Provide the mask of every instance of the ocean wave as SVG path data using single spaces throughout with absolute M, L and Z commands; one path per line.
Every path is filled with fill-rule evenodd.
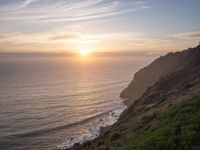
M 100 133 L 100 128 L 110 126 L 117 122 L 118 119 L 121 113 L 127 108 L 124 104 L 120 104 L 118 107 L 112 110 L 105 113 L 87 124 L 87 125 L 89 129 L 86 130 L 82 136 L 76 137 L 68 137 L 65 142 L 60 145 L 59 144 L 56 148 L 56 150 L 64 150 L 71 147 L 75 144 L 78 143 L 83 144 L 84 142 L 92 140 L 98 137 Z
M 100 113 L 100 114 L 87 118 L 83 120 L 82 120 L 72 123 L 65 125 L 58 126 L 51 128 L 47 128 L 30 131 L 17 133 L 7 136 L 10 137 L 20 138 L 27 137 L 33 137 L 42 136 L 54 133 L 55 132 L 56 132 L 67 129 L 69 128 L 78 126 L 84 124 L 88 124 L 97 118 L 103 118 L 101 117 L 108 114 L 106 113 Z

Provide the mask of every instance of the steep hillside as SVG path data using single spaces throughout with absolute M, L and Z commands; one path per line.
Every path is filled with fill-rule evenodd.
M 143 94 L 137 99 L 130 96 L 129 100 L 132 104 L 123 112 L 118 121 L 112 126 L 102 129 L 101 135 L 95 140 L 87 142 L 82 145 L 77 144 L 70 150 L 131 150 L 133 149 L 142 150 L 148 147 L 150 149 L 160 149 L 160 147 L 167 149 L 169 145 L 169 150 L 175 150 L 179 147 L 186 150 L 195 149 L 199 149 L 199 131 L 200 125 L 199 114 L 200 106 L 199 108 L 200 94 L 200 45 L 198 47 L 181 52 L 166 55 L 158 59 L 148 66 L 147 73 L 143 73 L 144 79 L 146 81 L 137 81 L 139 83 L 149 81 L 148 74 L 155 83 L 151 86 L 147 87 Z M 159 72 L 160 68 L 163 75 L 158 78 L 158 76 L 153 77 L 152 72 Z M 169 72 L 163 69 L 159 63 L 163 62 L 163 66 L 171 68 Z M 129 88 L 129 93 L 135 93 L 134 89 Z M 136 83 L 136 77 L 135 77 L 129 86 L 132 84 Z M 141 74 L 146 69 L 143 69 L 136 74 Z M 156 71 L 155 66 L 159 66 Z M 136 85 L 131 85 L 136 88 L 137 91 Z M 196 98 L 192 97 L 197 94 Z M 140 77 L 136 75 L 138 80 Z M 177 67 L 171 66 L 172 64 Z
M 145 91 L 160 79 L 164 76 L 183 69 L 184 68 L 189 66 L 193 61 L 197 61 L 196 58 L 200 53 L 200 46 L 197 47 L 192 49 L 192 48 L 189 49 L 181 52 L 171 53 L 168 54 L 157 59 L 151 63 L 151 64 L 135 73 L 134 77 L 132 81 L 128 86 L 128 87 L 121 92 L 120 96 L 123 98 L 127 98 L 128 99 L 124 102 L 128 105 L 132 104 L 134 101 L 143 95 Z
M 152 150 L 195 150 L 200 149 L 200 95 L 195 95 L 197 96 L 193 96 L 185 101 L 172 107 L 168 109 L 161 115 L 156 120 L 152 121 L 151 125 L 142 132 L 136 136 L 130 135 L 127 139 L 121 138 L 118 142 L 122 145 L 115 150 L 147 150 L 145 149 Z

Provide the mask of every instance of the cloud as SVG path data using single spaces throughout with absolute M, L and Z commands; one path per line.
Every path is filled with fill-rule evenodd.
M 0 7 L 0 20 L 22 20 L 24 21 L 29 20 L 33 21 L 56 22 L 77 21 L 92 20 L 107 17 L 114 16 L 133 11 L 137 11 L 149 8 L 150 7 L 146 1 L 136 0 L 83 0 L 76 0 L 72 1 L 64 0 L 55 0 L 57 1 L 49 0 L 41 0 L 43 1 L 35 0 L 26 0 L 22 2 L 24 3 L 18 1 L 10 3 L 4 7 L 5 6 Z
M 65 40 L 76 39 L 80 37 L 78 34 L 64 34 L 60 35 L 56 35 L 49 37 L 49 40 L 54 41 L 61 40 Z
M 20 8 L 26 7 L 27 5 L 32 4 L 30 3 L 34 0 L 26 0 L 21 6 Z
M 0 35 L 0 39 L 3 39 L 7 37 L 4 36 Z
M 200 37 L 200 31 L 194 31 L 192 32 L 188 32 L 178 33 L 167 36 L 168 38 L 177 39 L 181 39 L 179 40 L 184 39 L 199 39 Z

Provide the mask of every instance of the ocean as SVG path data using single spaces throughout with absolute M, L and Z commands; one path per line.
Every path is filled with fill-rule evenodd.
M 85 141 L 93 139 L 98 136 L 100 127 L 105 127 L 111 125 L 116 122 L 121 112 L 127 107 L 122 104 L 123 100 L 118 97 L 120 93 L 129 83 L 132 79 L 135 72 L 140 68 L 146 65 L 154 59 L 154 57 L 96 57 L 86 58 L 54 56 L 32 55 L 0 54 L 0 149 L 5 150 L 53 150 L 64 149 L 73 146 L 74 143 L 82 143 Z

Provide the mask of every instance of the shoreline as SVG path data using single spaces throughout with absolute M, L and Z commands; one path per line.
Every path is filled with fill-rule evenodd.
M 68 150 L 72 149 L 78 145 L 83 145 L 88 142 L 90 142 L 96 139 L 101 136 L 101 135 L 106 128 L 108 128 L 114 125 L 119 119 L 122 113 L 127 109 L 127 105 L 125 105 L 124 100 L 121 98 L 119 98 L 123 100 L 122 102 L 120 102 L 118 107 L 103 114 L 98 118 L 97 118 L 93 121 L 87 124 L 91 125 L 95 125 L 96 127 L 92 129 L 92 128 L 84 132 L 86 133 L 82 135 L 78 138 L 74 137 L 68 137 L 66 141 L 59 145 L 54 149 L 52 150 Z

